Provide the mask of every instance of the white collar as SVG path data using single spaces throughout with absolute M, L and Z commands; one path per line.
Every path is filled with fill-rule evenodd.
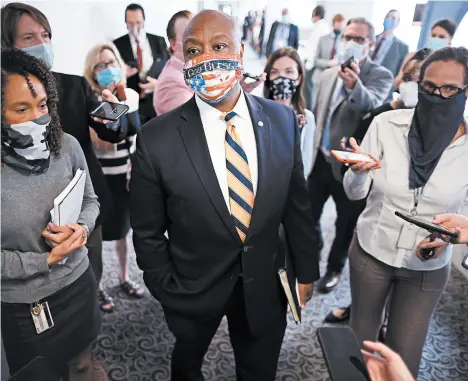
M 139 42 L 141 42 L 147 39 L 147 35 L 145 30 L 142 30 L 139 35 Z M 132 42 L 136 43 L 136 39 L 133 35 L 133 34 L 129 32 L 128 34 Z
M 201 115 L 210 115 L 208 116 L 215 119 L 219 119 L 223 113 L 219 110 L 205 102 L 197 95 L 195 95 L 196 103 Z M 250 119 L 250 113 L 247 104 L 246 97 L 242 89 L 240 96 L 235 106 L 232 111 L 236 112 L 236 116 L 246 120 Z

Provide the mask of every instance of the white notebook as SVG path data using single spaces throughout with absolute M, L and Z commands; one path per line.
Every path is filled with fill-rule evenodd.
M 73 224 L 77 222 L 82 208 L 86 178 L 86 173 L 83 169 L 78 169 L 73 179 L 68 185 L 54 200 L 54 208 L 51 212 L 51 219 L 53 224 L 58 225 L 62 225 Z M 60 263 L 65 264 L 66 259 Z

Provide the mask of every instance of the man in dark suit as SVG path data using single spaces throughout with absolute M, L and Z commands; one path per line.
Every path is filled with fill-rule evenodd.
M 127 86 L 141 94 L 141 97 L 139 109 L 141 122 L 144 123 L 156 115 L 153 106 L 151 85 L 147 85 L 147 76 L 149 72 L 156 78 L 158 77 L 169 57 L 167 46 L 164 37 L 146 33 L 144 29 L 145 17 L 144 9 L 139 4 L 131 4 L 126 8 L 125 15 L 125 20 L 129 33 L 114 40 L 114 43 L 121 54 L 122 58 L 129 67 L 127 71 Z
M 138 266 L 143 270 L 145 283 L 154 297 L 161 302 L 169 328 L 176 338 L 172 359 L 172 380 L 203 381 L 201 369 L 204 356 L 223 316 L 227 316 L 239 379 L 246 381 L 274 380 L 279 353 L 285 330 L 286 300 L 280 284 L 275 263 L 280 222 L 284 226 L 297 276 L 300 302 L 303 307 L 312 295 L 313 283 L 319 276 L 317 246 L 302 166 L 297 119 L 292 109 L 271 101 L 245 94 L 238 81 L 243 58 L 243 50 L 234 21 L 220 11 L 203 11 L 193 18 L 184 34 L 185 79 L 197 93 L 189 102 L 152 120 L 142 130 L 134 159 L 131 187 L 131 221 Z
M 268 58 L 272 52 L 280 48 L 287 47 L 291 47 L 297 50 L 299 45 L 299 30 L 297 26 L 291 23 L 288 10 L 286 8 L 282 10 L 282 17 L 281 21 L 275 21 L 272 26 L 270 32 L 269 38 L 267 43 L 266 52 Z
M 374 62 L 381 65 L 389 70 L 395 78 L 400 71 L 403 63 L 409 51 L 408 45 L 393 35 L 400 22 L 400 12 L 396 10 L 390 10 L 387 14 L 384 20 L 384 30 L 381 34 L 377 36 L 373 52 L 371 53 L 371 57 Z M 392 95 L 392 90 L 389 95 L 390 99 Z

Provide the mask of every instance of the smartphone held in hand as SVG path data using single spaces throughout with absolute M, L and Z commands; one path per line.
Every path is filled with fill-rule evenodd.
M 129 106 L 124 104 L 108 102 L 102 102 L 97 108 L 90 113 L 90 116 L 106 120 L 116 121 L 129 110 Z
M 331 154 L 334 158 L 343 163 L 350 164 L 355 164 L 364 162 L 367 163 L 374 163 L 378 164 L 370 155 L 362 153 L 357 153 L 345 151 L 331 150 Z

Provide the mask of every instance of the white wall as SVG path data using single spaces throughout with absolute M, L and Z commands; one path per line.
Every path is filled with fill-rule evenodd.
M 134 0 L 96 0 L 92 1 L 86 0 L 21 0 L 38 8 L 46 15 L 51 25 L 53 37 L 52 39 L 55 55 L 53 70 L 72 74 L 82 74 L 85 56 L 92 46 L 100 42 L 117 38 L 127 32 L 124 20 L 125 7 Z M 170 1 L 156 0 L 135 0 L 144 7 L 146 15 L 146 31 L 165 37 L 167 24 L 171 16 L 178 11 L 186 9 L 197 13 L 197 0 L 174 0 Z M 3 5 L 14 1 L 1 1 Z

